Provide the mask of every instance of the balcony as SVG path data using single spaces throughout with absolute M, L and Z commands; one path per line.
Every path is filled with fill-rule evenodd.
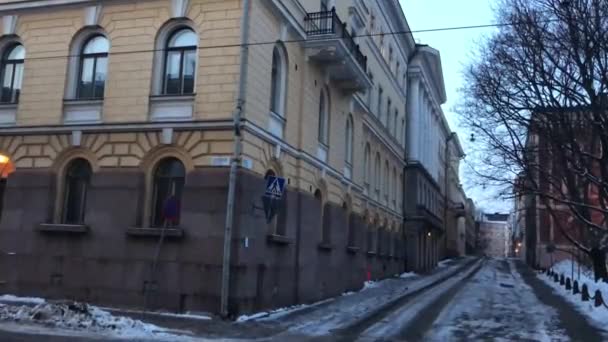
M 307 39 L 305 45 L 307 57 L 312 61 L 325 67 L 332 81 L 341 89 L 352 92 L 363 91 L 371 87 L 371 82 L 367 76 L 366 72 L 367 68 L 367 57 L 363 54 L 351 35 L 347 31 L 346 26 L 339 18 L 333 8 L 331 11 L 308 13 L 305 18 L 305 30 L 307 35 Z

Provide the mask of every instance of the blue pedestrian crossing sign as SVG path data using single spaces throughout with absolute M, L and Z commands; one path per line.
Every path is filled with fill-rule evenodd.
M 284 191 L 285 183 L 285 179 L 280 177 L 268 176 L 267 181 L 265 193 L 265 196 L 276 199 L 282 198 Z

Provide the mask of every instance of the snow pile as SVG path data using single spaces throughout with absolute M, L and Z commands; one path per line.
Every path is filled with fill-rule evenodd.
M 555 290 L 554 291 L 576 307 L 577 310 L 585 316 L 599 328 L 603 330 L 608 319 L 608 308 L 602 306 L 595 308 L 593 300 L 582 302 L 580 294 L 572 295 L 571 290 L 566 290 L 565 287 L 556 282 L 545 274 L 539 274 L 539 278 Z M 608 304 L 608 283 L 600 282 L 596 283 L 593 275 L 593 271 L 589 269 L 584 265 L 580 265 L 580 277 L 579 274 L 579 265 L 574 261 L 574 268 L 573 279 L 579 281 L 579 289 L 581 289 L 583 284 L 587 285 L 590 297 L 594 297 L 596 290 L 601 290 L 604 301 Z M 572 277 L 572 270 L 573 262 L 570 260 L 564 260 L 554 265 L 552 269 L 559 274 L 564 274 L 565 277 Z
M 596 289 L 602 291 L 602 297 L 608 304 L 608 283 L 600 281 L 596 282 L 595 281 L 593 270 L 584 265 L 580 265 L 577 263 L 570 260 L 564 260 L 555 264 L 552 269 L 559 274 L 564 274 L 565 277 L 570 277 L 574 280 L 578 280 L 580 288 L 583 284 L 587 284 L 590 296 L 595 296 Z M 580 277 L 579 274 L 579 266 L 580 268 Z
M 252 315 L 242 315 L 237 318 L 236 322 L 241 323 L 260 318 L 268 316 L 271 313 L 267 312 L 259 312 Z
M 125 338 L 134 338 L 151 337 L 158 333 L 166 332 L 166 330 L 159 327 L 126 317 L 114 316 L 108 312 L 86 304 L 74 302 L 64 303 L 48 303 L 44 301 L 33 307 L 8 305 L 0 304 L 0 320 L 8 321 L 12 321 L 20 323 L 40 324 L 50 327 L 73 330 L 84 330 L 95 333 L 112 333 L 113 335 Z
M 45 300 L 41 298 L 31 297 L 18 297 L 13 295 L 7 294 L 5 295 L 1 295 L 0 298 L 0 303 L 11 303 L 36 304 L 40 304 L 45 302 Z
M 407 272 L 405 273 L 404 273 L 400 275 L 399 274 L 399 278 L 405 279 L 409 278 L 416 277 L 419 275 L 413 272 Z
M 378 287 L 379 286 L 379 282 L 369 280 L 371 281 L 365 281 L 363 288 L 359 291 L 362 291 Z

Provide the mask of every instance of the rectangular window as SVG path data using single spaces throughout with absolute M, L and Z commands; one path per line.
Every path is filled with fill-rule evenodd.
M 101 57 L 96 60 L 96 62 L 94 88 L 94 93 L 93 97 L 98 98 L 104 98 L 104 88 L 107 72 L 107 58 Z
M 194 82 L 196 71 L 195 73 L 196 63 L 196 50 L 190 51 L 184 51 L 183 80 L 183 94 L 189 94 L 194 93 Z
M 80 76 L 81 80 L 80 82 L 79 97 L 82 98 L 94 98 L 93 77 L 94 66 L 95 58 L 87 58 L 82 61 L 83 66 L 82 71 Z
M 166 88 L 166 94 L 180 94 L 181 86 L 180 74 L 181 62 L 181 51 L 169 51 L 167 57 L 167 68 L 165 84 Z
M 4 74 L 4 78 L 2 86 L 3 86 L 2 93 L 2 102 L 12 102 L 12 91 L 13 69 L 13 65 L 11 65 L 6 67 Z

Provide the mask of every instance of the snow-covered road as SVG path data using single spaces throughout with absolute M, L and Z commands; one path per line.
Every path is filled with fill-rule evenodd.
M 311 305 L 303 305 L 241 317 L 237 323 L 208 318 L 195 320 L 177 315 L 161 316 L 151 321 L 146 314 L 140 319 L 113 315 L 99 308 L 47 302 L 35 298 L 34 306 L 24 306 L 11 302 L 11 296 L 4 296 L 6 304 L 0 304 L 0 341 L 60 341 L 64 338 L 69 341 L 92 340 L 183 341 L 222 340 L 229 339 L 255 341 L 508 341 L 607 341 L 608 332 L 599 327 L 590 325 L 583 315 L 519 260 L 463 258 L 446 262 L 429 275 L 407 275 L 369 284 L 361 291 L 344 295 Z
M 561 327 L 557 311 L 539 301 L 530 287 L 523 280 L 521 276 L 514 268 L 513 263 L 506 260 L 488 260 L 478 273 L 462 286 L 454 296 L 443 308 L 428 330 L 424 340 L 433 341 L 466 341 L 477 340 L 510 341 L 569 341 L 570 339 Z

